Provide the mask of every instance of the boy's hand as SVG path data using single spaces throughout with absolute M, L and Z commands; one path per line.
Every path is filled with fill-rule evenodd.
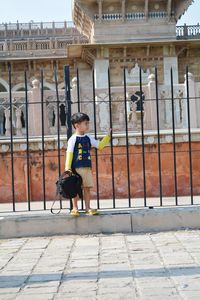
M 72 171 L 73 170 L 69 169 L 64 171 L 65 175 L 63 178 L 64 178 L 68 177 L 72 175 Z

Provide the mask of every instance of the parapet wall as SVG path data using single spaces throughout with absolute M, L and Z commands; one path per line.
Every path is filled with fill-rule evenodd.
M 144 193 L 141 137 L 132 134 L 129 139 L 130 189 L 131 187 L 131 197 L 136 198 L 143 197 Z M 159 196 L 158 148 L 156 133 L 145 136 L 145 169 L 147 193 L 147 197 L 155 197 Z M 115 191 L 116 198 L 128 198 L 128 190 L 125 136 L 119 136 L 115 135 L 113 140 L 114 146 L 114 169 Z M 176 137 L 177 141 L 176 146 L 177 177 L 178 195 L 182 196 L 186 195 L 190 195 L 190 180 L 189 157 L 187 137 L 187 132 L 179 132 Z M 173 149 L 172 136 L 168 131 L 163 134 L 161 132 L 161 156 L 162 186 L 163 196 L 174 196 L 174 154 Z M 30 153 L 29 157 L 30 167 L 30 179 L 31 201 L 43 201 L 43 170 L 41 144 L 40 140 L 35 139 L 35 141 L 30 142 Z M 15 142 L 14 149 L 14 179 L 16 202 L 27 202 L 27 169 L 26 146 L 25 141 Z M 55 183 L 58 177 L 58 155 L 56 138 L 51 138 L 45 144 L 45 172 L 46 194 L 46 200 L 54 200 L 56 195 L 56 187 Z M 11 156 L 8 143 L 3 142 L 0 148 L 0 166 L 1 174 L 5 175 L 0 177 L 0 203 L 12 202 L 11 161 Z M 112 188 L 111 155 L 110 146 L 98 153 L 98 170 L 100 199 L 112 198 Z M 192 132 L 193 191 L 196 195 L 200 193 L 199 177 L 200 163 L 200 131 Z M 61 140 L 61 150 L 60 154 L 61 166 L 61 171 L 64 171 L 65 156 L 67 144 L 65 136 Z M 95 152 L 92 152 L 94 180 L 96 177 Z M 92 192 L 92 198 L 96 200 L 96 185 Z

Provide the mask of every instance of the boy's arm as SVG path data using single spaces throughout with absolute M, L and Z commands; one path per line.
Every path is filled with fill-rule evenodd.
M 67 155 L 65 165 L 65 171 L 70 170 L 71 170 L 73 158 L 73 152 L 68 152 L 67 150 L 66 155 Z
M 76 137 L 74 134 L 68 141 L 66 155 L 65 167 L 65 171 L 70 170 L 72 166 L 73 156 L 74 149 L 76 138 Z
M 90 137 L 91 145 L 99 150 L 100 150 L 104 149 L 106 145 L 110 142 L 110 135 L 111 129 L 110 132 L 105 136 L 104 137 L 101 141 L 94 139 L 96 138 Z
M 108 144 L 110 141 L 110 135 L 108 134 L 105 136 L 104 137 L 101 141 L 99 141 L 98 149 L 100 150 L 104 149 L 107 144 L 108 146 Z

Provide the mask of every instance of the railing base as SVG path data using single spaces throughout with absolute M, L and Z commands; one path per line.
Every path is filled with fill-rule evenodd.
M 1 215 L 0 220 L 0 239 L 39 236 L 70 235 L 68 234 L 84 235 L 88 234 L 113 233 L 135 233 L 144 232 L 142 233 L 152 232 L 169 231 L 173 230 L 200 229 L 200 220 L 199 216 L 200 212 L 200 206 L 191 206 L 189 207 L 157 208 L 152 209 L 146 208 L 141 209 L 106 211 L 102 212 L 97 216 L 87 216 L 73 217 L 63 212 L 58 215 L 51 215 L 50 212 L 42 212 L 21 214 L 16 213 L 12 215 Z

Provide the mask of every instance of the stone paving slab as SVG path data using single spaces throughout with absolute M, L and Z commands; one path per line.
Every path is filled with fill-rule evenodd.
M 188 300 L 200 300 L 200 230 L 188 230 L 159 233 L 137 234 L 119 234 L 105 235 L 40 237 L 0 240 L 0 300 L 62 300 L 67 299 L 82 300 L 86 299 L 97 300 L 139 299 L 144 300 Z

